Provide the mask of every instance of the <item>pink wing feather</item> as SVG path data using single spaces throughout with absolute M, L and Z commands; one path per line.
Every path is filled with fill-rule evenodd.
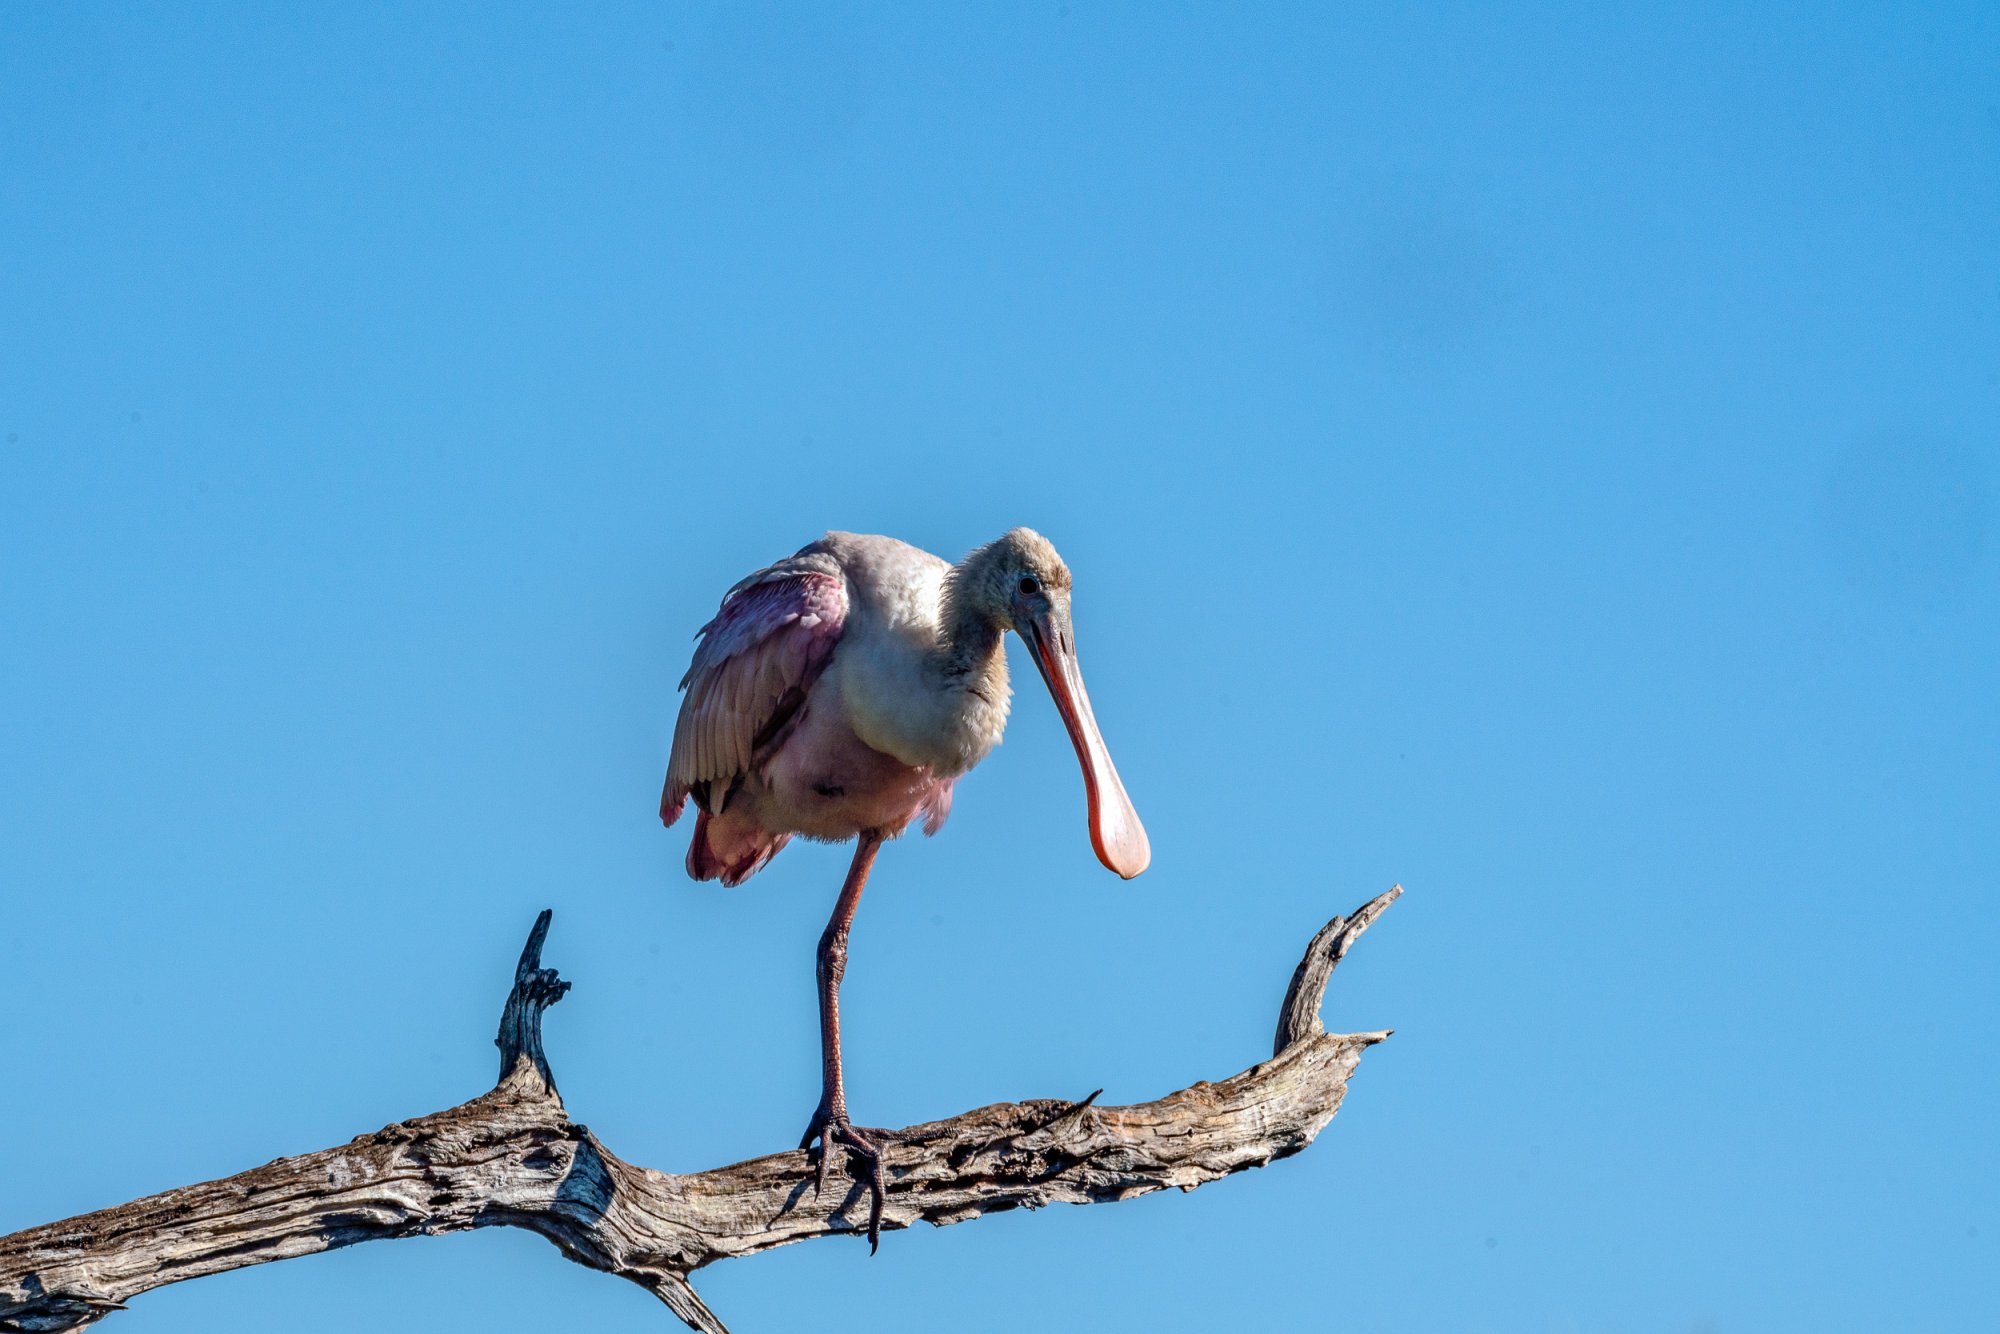
M 711 815 L 726 805 L 730 789 L 751 770 L 758 754 L 779 741 L 830 658 L 842 632 L 847 609 L 846 585 L 837 562 L 828 553 L 810 549 L 748 577 L 729 590 L 716 616 L 697 633 L 700 641 L 681 687 L 686 692 L 679 712 L 660 810 L 663 823 L 673 825 L 692 791 Z

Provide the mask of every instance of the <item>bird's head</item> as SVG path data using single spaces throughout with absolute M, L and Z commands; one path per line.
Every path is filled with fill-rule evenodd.
M 1128 880 L 1146 869 L 1150 860 L 1149 840 L 1111 760 L 1092 711 L 1077 660 L 1071 610 L 1072 575 L 1050 542 L 1032 529 L 1018 527 L 968 556 L 953 572 L 953 593 L 996 628 L 1015 630 L 1027 648 L 1058 709 L 1082 767 L 1093 847 L 1102 864 Z

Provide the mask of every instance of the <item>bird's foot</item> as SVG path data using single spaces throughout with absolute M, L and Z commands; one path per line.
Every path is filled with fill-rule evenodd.
M 834 1146 L 839 1145 L 863 1165 L 864 1170 L 855 1174 L 855 1180 L 866 1184 L 870 1194 L 868 1233 L 871 1255 L 878 1249 L 880 1230 L 886 1198 L 886 1180 L 881 1147 L 890 1132 L 875 1128 L 856 1128 L 844 1114 L 834 1115 L 823 1102 L 816 1111 L 800 1143 L 800 1149 L 810 1149 L 815 1140 L 819 1141 L 815 1195 L 822 1194 L 828 1179 Z

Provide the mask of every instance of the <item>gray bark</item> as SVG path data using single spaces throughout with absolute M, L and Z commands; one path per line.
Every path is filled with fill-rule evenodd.
M 182 1188 L 0 1238 L 0 1332 L 70 1330 L 91 1324 L 147 1290 L 183 1280 L 370 1240 L 506 1225 L 541 1233 L 573 1261 L 638 1282 L 696 1330 L 727 1334 L 687 1281 L 703 1265 L 815 1237 L 866 1235 L 867 1189 L 841 1169 L 817 1195 L 813 1156 L 800 1149 L 683 1176 L 626 1164 L 567 1116 L 543 1049 L 540 1017 L 569 987 L 539 961 L 551 914 L 543 912 L 527 940 L 500 1024 L 501 1078 L 496 1088 L 471 1102 L 366 1134 L 342 1146 L 277 1161 L 225 1179 Z M 1052 1099 L 1000 1104 L 892 1132 L 885 1147 L 888 1190 L 883 1229 L 950 1224 L 1017 1207 L 1121 1200 L 1169 1187 L 1187 1189 L 1303 1150 L 1335 1114 L 1362 1052 L 1389 1033 L 1326 1034 L 1318 1013 L 1329 975 L 1354 941 L 1402 891 L 1394 887 L 1348 918 L 1335 918 L 1313 938 L 1283 1000 L 1273 1058 L 1216 1083 L 1200 1082 L 1153 1102 L 1114 1107 Z

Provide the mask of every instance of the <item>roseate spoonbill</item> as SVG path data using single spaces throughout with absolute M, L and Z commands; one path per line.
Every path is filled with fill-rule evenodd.
M 1049 541 L 1030 529 L 1018 528 L 954 564 L 893 538 L 835 532 L 735 584 L 703 630 L 686 677 L 660 809 L 663 824 L 674 825 L 691 794 L 698 813 L 686 864 L 691 877 L 737 885 L 763 867 L 794 835 L 825 841 L 856 840 L 855 854 L 817 951 L 823 1090 L 800 1147 L 819 1141 L 818 1184 L 824 1186 L 833 1145 L 843 1145 L 869 1170 L 871 1251 L 878 1242 L 885 1187 L 878 1132 L 850 1123 L 843 1080 L 838 1000 L 850 926 L 878 847 L 922 816 L 926 834 L 935 834 L 949 814 L 954 783 L 1000 742 L 1011 695 L 1002 638 L 1010 628 L 1020 635 L 1053 698 L 1082 766 L 1092 847 L 1104 865 L 1128 880 L 1147 868 L 1149 841 L 1110 759 L 1092 712 L 1075 654 L 1070 573 Z

